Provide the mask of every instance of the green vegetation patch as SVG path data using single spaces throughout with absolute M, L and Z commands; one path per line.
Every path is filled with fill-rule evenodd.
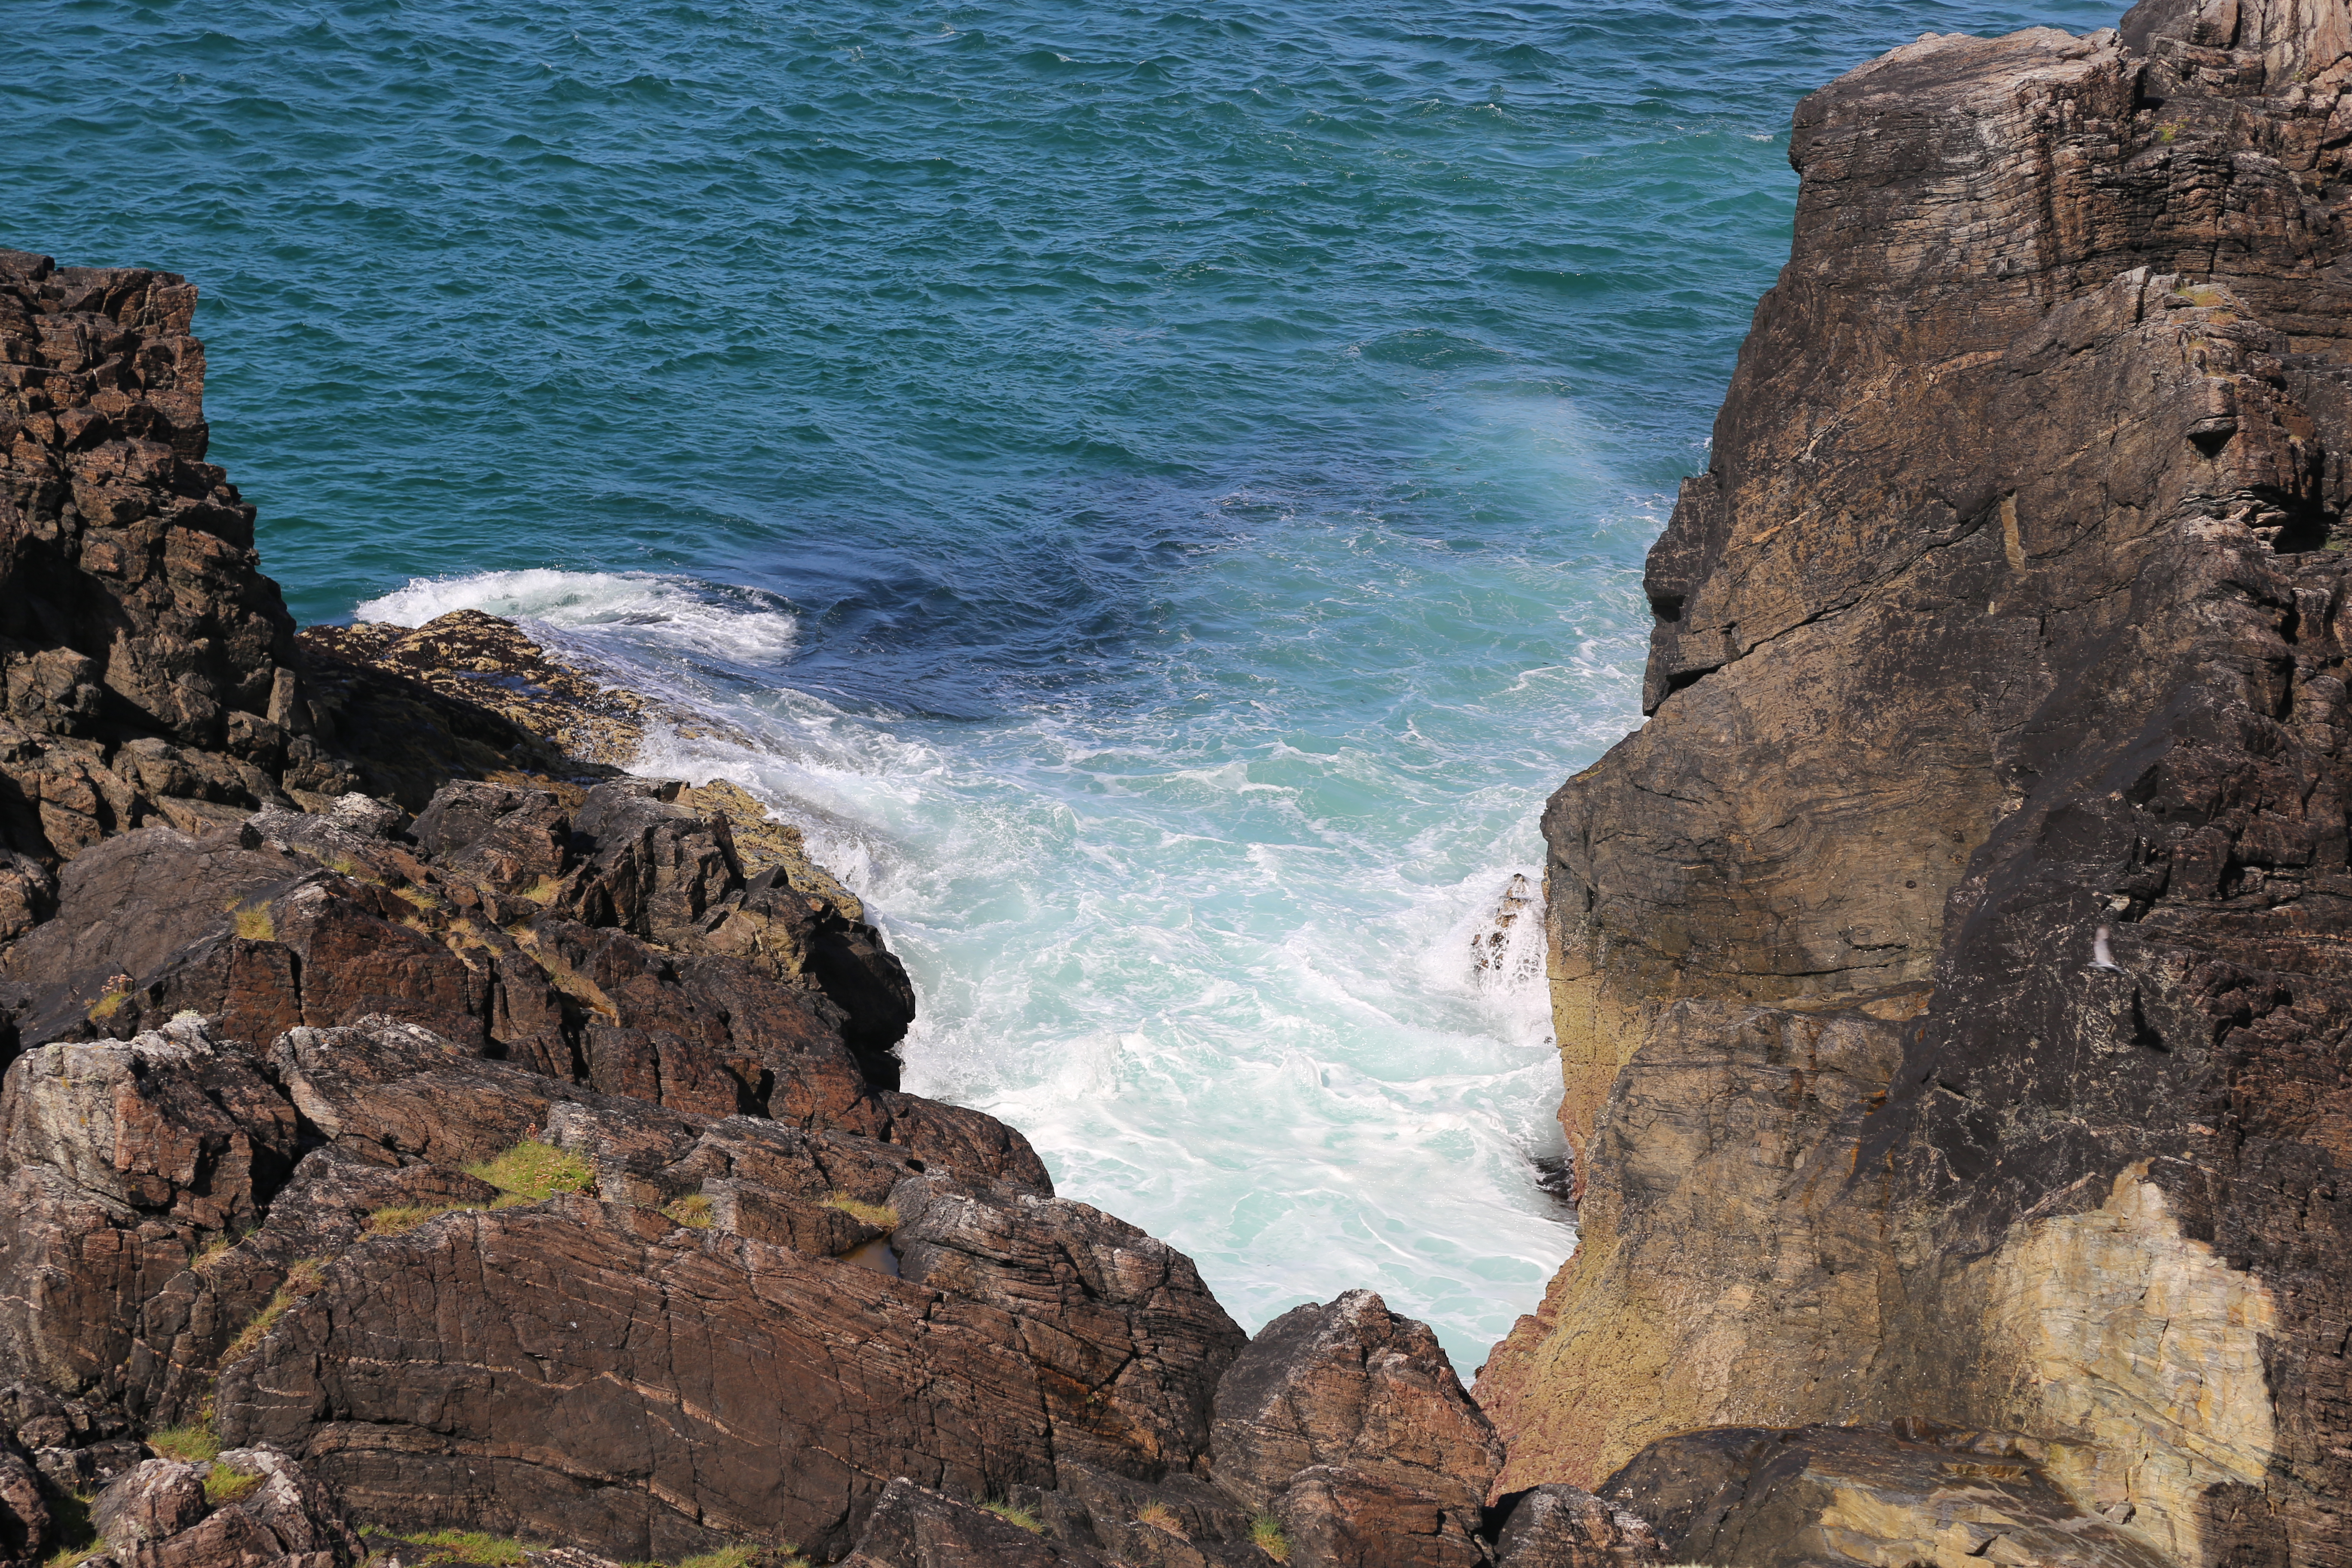
M 272 942 L 276 936 L 274 918 L 268 907 L 239 909 L 235 915 L 236 934 L 241 939 L 257 942 Z
M 1150 1502 L 1139 1509 L 1135 1517 L 1138 1522 L 1189 1540 L 1174 1510 L 1165 1503 Z
M 525 1560 L 525 1545 L 517 1539 L 497 1537 L 479 1531 L 447 1529 L 411 1534 L 403 1538 L 409 1543 L 435 1550 L 419 1560 L 419 1568 L 437 1563 L 473 1563 L 493 1568 L 520 1568 Z
M 460 1212 L 477 1212 L 485 1205 L 460 1203 L 433 1205 L 401 1205 L 377 1209 L 368 1215 L 365 1224 L 366 1233 L 375 1236 L 402 1235 L 446 1215 Z M 505 1194 L 500 1201 L 504 1203 L 513 1198 L 511 1194 Z
M 1257 1548 L 1278 1563 L 1287 1563 L 1291 1550 L 1285 1529 L 1279 1521 L 1271 1513 L 1258 1513 L 1252 1521 L 1251 1540 Z
M 696 1194 L 677 1198 L 660 1212 L 683 1227 L 699 1230 L 709 1228 L 714 1219 L 712 1201 L 706 1195 Z M 728 1568 L 727 1564 L 719 1564 L 717 1568 Z
M 541 1201 L 558 1192 L 588 1193 L 595 1188 L 595 1172 L 583 1156 L 528 1139 L 485 1162 L 467 1167 L 467 1173 L 526 1202 Z
M 1001 1498 L 982 1500 L 979 1506 L 986 1511 L 1034 1534 L 1042 1534 L 1045 1527 L 1042 1520 L 1034 1510 Z
M 259 1472 L 247 1471 L 215 1461 L 206 1474 L 204 1485 L 207 1500 L 216 1507 L 228 1505 L 241 1500 L 260 1488 L 268 1477 Z
M 761 1557 L 762 1552 L 773 1550 L 751 1544 L 739 1543 L 684 1560 L 676 1568 L 744 1568 Z M 793 1568 L 806 1568 L 807 1559 L 792 1547 L 782 1548 L 783 1563 Z M 767 1561 L 775 1562 L 772 1554 Z
M 901 1223 L 901 1217 L 894 1207 L 862 1201 L 845 1194 L 835 1193 L 824 1201 L 824 1205 L 837 1209 L 864 1223 L 888 1231 L 895 1231 Z
M 170 1427 L 150 1433 L 145 1440 L 150 1448 L 163 1458 L 191 1463 L 210 1462 L 221 1452 L 220 1440 L 209 1423 Z

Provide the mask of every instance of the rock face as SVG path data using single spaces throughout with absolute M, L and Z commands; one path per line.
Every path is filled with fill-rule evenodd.
M 2352 25 L 2340 0 L 2151 1 L 2110 33 L 1922 37 L 1801 104 L 1790 154 L 1803 177 L 1792 258 L 1744 346 L 1706 474 L 1688 482 L 1646 577 L 1656 618 L 1643 730 L 1560 789 L 1546 814 L 1551 962 L 1584 1226 L 1581 1251 L 1484 1370 L 1479 1394 L 1512 1447 L 1504 1484 L 1596 1484 L 1654 1437 L 1695 1428 L 1925 1420 L 2012 1436 L 2050 1486 L 2145 1549 L 2180 1563 L 2345 1562 L 2352 1459 L 2345 1343 L 2352 1286 L 2345 1170 L 2352 914 L 2346 694 L 2352 293 L 2339 205 L 2352 121 Z

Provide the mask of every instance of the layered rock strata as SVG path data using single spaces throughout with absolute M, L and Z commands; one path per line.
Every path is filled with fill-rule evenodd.
M 1478 1390 L 1511 1447 L 1503 1485 L 1601 1482 L 1665 1433 L 1917 1422 L 1999 1436 L 2087 1559 L 2137 1550 L 2177 1563 L 2352 1562 L 2347 1145 L 2352 957 L 2345 503 L 2352 497 L 2352 291 L 2342 213 L 2352 116 L 2352 25 L 2340 0 L 2150 0 L 2108 33 L 1926 37 L 1854 71 L 1799 106 L 1790 153 L 1802 178 L 1791 261 L 1756 313 L 1703 475 L 1688 482 L 1645 577 L 1655 622 L 1643 730 L 1561 788 L 1546 813 L 1551 963 L 1584 1224 L 1580 1253 L 1484 1369 Z M 1669 1549 L 1788 1562 L 1792 1531 L 1814 1529 L 1809 1562 L 1903 1561 L 1906 1547 L 1818 1535 L 1842 1450 L 1825 1439 L 1772 1473 L 1780 1525 L 1668 1541 Z

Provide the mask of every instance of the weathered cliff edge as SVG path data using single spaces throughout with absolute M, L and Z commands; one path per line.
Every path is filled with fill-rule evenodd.
M 1794 1438 L 1823 1499 L 1741 1543 L 1693 1515 L 1690 1496 L 1762 1491 L 1762 1432 L 1665 1445 L 1615 1484 L 1649 1500 L 1671 1551 L 1736 1562 L 1903 1560 L 1836 1473 L 1854 1447 L 1976 1457 L 1952 1471 L 2049 1479 L 2080 1510 L 2079 1554 L 2198 1564 L 2352 1562 L 2352 1399 L 2345 1362 L 2352 1289 L 2352 877 L 2347 859 L 2346 501 L 2352 488 L 2352 257 L 2343 219 L 2352 112 L 2352 21 L 2342 0 L 2149 0 L 2108 33 L 1926 37 L 1855 70 L 1799 106 L 1790 155 L 1802 178 L 1791 261 L 1759 307 L 1717 424 L 1709 471 L 1687 482 L 1645 578 L 1656 618 L 1642 730 L 1559 790 L 1546 813 L 1553 985 L 1583 1206 L 1581 1251 L 1483 1370 L 1477 1391 L 1510 1445 L 1504 1488 L 1552 1479 L 1594 1487 L 1657 1437 L 1698 1428 L 1906 1426 Z M 1962 1563 L 2001 1532 L 1959 1528 L 1949 1498 L 1917 1559 Z
M 1655 1557 L 1640 1523 L 1570 1488 L 1487 1509 L 1501 1447 L 1428 1331 L 1362 1291 L 1291 1311 L 1246 1342 L 1181 1253 L 1109 1215 L 1060 1197 L 1023 1135 L 989 1116 L 900 1092 L 895 1051 L 915 996 L 862 906 L 742 791 L 621 775 L 652 709 L 484 616 L 297 633 L 253 552 L 253 511 L 206 462 L 194 289 L 175 276 L 0 258 L 0 1563 L 123 1568 L 317 1568 L 514 1562 L 515 1543 L 402 1540 L 456 1528 L 539 1543 L 541 1568 L 593 1568 L 722 1550 L 727 1568 L 793 1568 L 807 1555 L 873 1568 L 1101 1564 L 1601 1568 Z

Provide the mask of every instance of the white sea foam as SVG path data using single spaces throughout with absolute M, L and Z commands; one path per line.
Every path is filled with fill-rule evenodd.
M 463 605 L 520 616 L 673 700 L 697 705 L 748 742 L 656 732 L 635 765 L 650 773 L 735 779 L 805 828 L 814 850 L 867 898 L 917 981 L 921 1016 L 903 1049 L 910 1089 L 991 1110 L 1028 1132 L 1066 1194 L 1119 1214 L 1182 1247 L 1244 1326 L 1360 1284 L 1433 1323 L 1466 1376 L 1573 1247 L 1573 1229 L 1532 1179 L 1531 1157 L 1557 1152 L 1558 1072 L 1542 975 L 1535 813 L 1561 770 L 1622 729 L 1640 637 L 1613 608 L 1563 626 L 1549 659 L 1486 670 L 1465 660 L 1445 689 L 1402 693 L 1335 727 L 1322 720 L 1324 666 L 1283 666 L 1222 706 L 1060 703 L 982 723 L 876 719 L 793 689 L 783 655 L 755 662 L 744 650 L 791 648 L 789 613 L 672 576 L 543 572 L 413 583 L 360 613 L 414 624 Z M 1487 941 L 1497 901 L 1518 873 L 1524 900 L 1498 941 Z M 1244 561 L 1214 592 L 1243 593 L 1268 573 Z M 1297 658 L 1277 626 L 1254 657 Z M 1411 613 L 1411 595 L 1386 594 L 1374 614 Z
M 481 574 L 457 578 L 415 578 L 398 590 L 358 605 L 355 618 L 415 627 L 453 610 L 468 608 L 560 629 L 587 632 L 606 630 L 701 658 L 759 666 L 788 656 L 797 642 L 798 619 L 770 596 L 748 590 L 703 584 L 683 576 L 648 573 L 588 573 L 543 568 Z

